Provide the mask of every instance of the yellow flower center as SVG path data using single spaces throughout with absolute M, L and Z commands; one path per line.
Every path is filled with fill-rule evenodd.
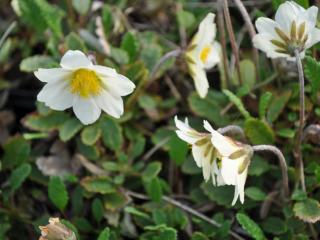
M 83 98 L 87 98 L 91 96 L 97 96 L 100 92 L 102 88 L 101 83 L 101 81 L 94 71 L 85 69 L 79 69 L 73 73 L 72 79 L 70 85 L 71 89 L 71 93 L 76 94 Z
M 209 55 L 212 49 L 211 46 L 207 46 L 205 47 L 201 50 L 200 57 L 201 61 L 204 63 L 206 62 Z

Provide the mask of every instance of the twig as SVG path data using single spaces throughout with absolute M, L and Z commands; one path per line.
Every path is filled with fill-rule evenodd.
M 246 24 L 248 31 L 249 34 L 251 38 L 252 40 L 256 34 L 256 32 L 251 20 L 251 18 L 246 9 L 244 5 L 241 0 L 234 0 L 235 4 L 238 8 Z M 257 49 L 253 47 L 253 55 L 256 68 L 256 74 L 258 82 L 260 80 L 259 61 L 259 54 Z
M 226 25 L 233 53 L 235 57 L 237 73 L 238 75 L 239 84 L 242 85 L 243 82 L 241 77 L 240 66 L 239 54 L 233 29 L 231 19 L 227 0 L 224 0 L 224 4 L 223 8 L 224 16 L 226 21 Z
M 221 43 L 222 51 L 223 65 L 225 76 L 226 86 L 227 88 L 230 87 L 229 69 L 228 64 L 228 60 L 226 43 L 225 24 L 222 11 L 223 11 L 223 0 L 219 0 L 219 9 L 217 13 L 217 22 L 219 33 L 220 45 Z
M 303 132 L 305 120 L 305 106 L 304 85 L 304 76 L 302 64 L 300 56 L 300 52 L 297 48 L 294 52 L 295 54 L 298 72 L 299 80 L 299 88 L 300 96 L 299 98 L 300 102 L 299 106 L 300 110 L 299 117 L 299 126 L 296 141 L 296 152 L 298 161 L 299 169 L 300 176 L 301 186 L 304 192 L 306 192 L 304 169 L 303 159 L 301 146 L 303 138 Z
M 222 134 L 224 134 L 228 132 L 232 132 L 234 134 L 238 134 L 243 138 L 245 138 L 245 135 L 243 130 L 240 126 L 234 125 L 228 125 L 228 126 L 221 128 L 220 127 L 217 131 Z
M 0 48 L 1 48 L 4 42 L 7 38 L 15 26 L 16 26 L 17 22 L 15 21 L 11 23 L 2 36 L 0 40 Z
M 86 159 L 83 155 L 79 154 L 76 154 L 75 157 L 80 161 L 81 165 L 82 165 L 91 173 L 95 175 L 101 176 L 105 176 L 108 175 L 108 172 L 100 168 Z
M 162 199 L 167 202 L 189 213 L 212 225 L 216 227 L 221 227 L 221 224 L 220 224 L 212 219 L 211 219 L 199 212 L 193 209 L 186 205 L 182 204 L 182 203 L 171 198 L 166 196 L 163 196 Z M 140 199 L 147 200 L 149 199 L 146 195 L 138 193 L 133 192 L 131 191 L 127 191 L 127 194 L 132 197 Z M 229 233 L 232 236 L 236 239 L 240 240 L 244 240 L 241 236 L 234 232 L 235 231 L 230 230 Z
M 280 163 L 283 181 L 284 192 L 286 197 L 289 197 L 289 193 L 290 193 L 289 189 L 288 176 L 287 170 L 287 166 L 285 158 L 282 153 L 277 147 L 270 145 L 257 145 L 252 147 L 254 151 L 254 152 L 265 151 L 269 151 L 274 153 L 278 158 Z
M 168 137 L 163 139 L 158 143 L 146 153 L 144 155 L 141 159 L 143 160 L 141 161 L 146 161 L 159 149 L 167 143 L 170 139 L 170 137 Z

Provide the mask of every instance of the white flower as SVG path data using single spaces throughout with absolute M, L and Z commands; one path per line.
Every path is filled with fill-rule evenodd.
M 76 236 L 75 233 L 68 228 L 63 224 L 60 222 L 59 218 L 49 218 L 49 224 L 45 226 L 39 226 L 39 227 L 41 231 L 41 238 L 40 236 L 39 240 L 76 240 Z
M 37 96 L 37 100 L 45 103 L 45 105 L 55 110 L 63 110 L 72 107 L 75 114 L 80 121 L 84 124 L 90 124 L 96 121 L 99 117 L 101 113 L 101 109 L 108 114 L 118 119 L 123 113 L 123 101 L 121 97 L 130 94 L 134 90 L 135 86 L 129 79 L 124 76 L 119 74 L 113 69 L 105 66 L 95 65 L 81 51 L 77 51 L 68 50 L 62 58 L 60 64 L 61 68 L 43 69 L 39 69 L 35 72 L 35 76 L 41 81 L 47 83 Z
M 284 57 L 290 60 L 294 60 L 294 50 L 297 49 L 300 53 L 301 57 L 303 58 L 305 54 L 305 50 L 309 48 L 320 41 L 320 30 L 316 28 L 318 8 L 315 6 L 305 9 L 292 1 L 287 1 L 279 6 L 275 16 L 275 21 L 271 19 L 263 17 L 258 18 L 256 22 L 256 26 L 258 33 L 253 39 L 254 46 L 266 53 L 268 57 L 273 58 Z
M 209 180 L 211 175 L 213 185 L 234 185 L 235 189 L 234 198 L 231 205 L 234 205 L 239 197 L 242 204 L 244 201 L 244 188 L 247 176 L 248 168 L 253 152 L 251 146 L 237 142 L 228 137 L 224 136 L 217 131 L 213 129 L 207 121 L 204 121 L 204 127 L 209 133 L 202 133 L 198 132 L 189 126 L 187 119 L 183 122 L 179 120 L 175 116 L 175 123 L 178 129 L 176 132 L 181 139 L 192 145 L 192 151 L 193 157 L 198 167 L 202 168 L 203 174 L 205 181 Z
M 215 15 L 213 13 L 209 13 L 202 21 L 199 26 L 198 32 L 194 36 L 187 51 L 186 56 L 189 69 L 191 75 L 194 81 L 196 89 L 200 97 L 204 98 L 207 94 L 209 86 L 208 80 L 206 74 L 206 70 L 213 67 L 220 62 L 220 44 L 215 41 L 216 31 L 216 26 L 214 20 Z

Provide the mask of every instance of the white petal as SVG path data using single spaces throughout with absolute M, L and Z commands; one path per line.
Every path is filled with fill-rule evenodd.
M 308 41 L 306 43 L 306 49 L 310 48 L 311 47 L 315 44 L 319 42 L 320 40 L 320 30 L 316 28 L 315 28 L 310 32 Z
M 59 81 L 51 82 L 45 85 L 41 91 L 39 93 L 37 97 L 37 100 L 45 103 L 45 105 L 55 110 L 64 110 L 71 107 L 73 103 L 73 96 L 68 89 L 68 84 L 65 80 L 61 80 Z
M 238 175 L 237 182 L 238 191 L 240 196 L 240 202 L 243 203 L 244 203 L 244 194 L 245 196 L 244 189 L 247 176 L 248 168 L 246 168 L 244 172 L 240 175 Z
M 206 69 L 210 69 L 220 62 L 221 57 L 221 46 L 218 42 L 214 42 L 212 45 L 212 47 L 207 59 L 206 63 L 204 64 L 204 68 Z
M 211 166 L 210 162 L 211 158 L 210 160 L 211 154 L 209 153 L 208 152 L 207 156 L 203 156 L 202 161 L 202 168 L 204 180 L 207 181 L 210 179 L 211 171 Z
M 237 181 L 238 169 L 238 161 L 234 160 L 230 160 L 229 158 L 222 158 L 221 169 L 221 174 L 224 181 L 227 185 L 236 185 Z
M 100 116 L 101 112 L 101 109 L 97 104 L 93 98 L 87 98 L 85 99 L 81 97 L 77 96 L 75 96 L 73 104 L 73 110 L 77 118 L 85 125 L 94 123 Z
M 47 69 L 39 68 L 38 70 L 34 72 L 35 76 L 41 81 L 50 83 L 56 81 L 69 79 L 72 73 L 72 71 L 61 68 L 55 68 Z
M 187 117 L 185 120 L 185 122 L 180 121 L 177 117 L 176 115 L 174 119 L 177 128 L 180 129 L 176 131 L 176 132 L 180 139 L 181 139 L 192 145 L 199 140 L 204 137 L 204 136 L 189 126 Z
M 120 74 L 118 74 L 114 77 L 104 77 L 100 76 L 100 77 L 102 80 L 105 88 L 109 90 L 109 91 L 113 93 L 113 95 L 125 96 L 133 92 L 135 85 L 134 83 L 124 76 Z
M 205 98 L 208 92 L 209 86 L 209 85 L 205 70 L 200 65 L 194 64 L 190 65 L 189 66 L 190 70 L 194 81 L 196 90 L 201 98 Z
M 201 168 L 202 166 L 202 160 L 204 159 L 205 151 L 205 147 L 208 145 L 198 146 L 194 144 L 192 147 L 192 154 L 195 161 L 197 165 L 197 166 Z
M 268 18 L 262 17 L 261 17 L 256 20 L 255 24 L 258 31 L 258 33 L 262 34 L 261 33 L 270 35 L 270 39 L 281 40 L 277 33 L 276 33 L 275 29 L 276 27 L 280 28 L 279 24 L 273 20 Z
M 214 22 L 215 14 L 211 13 L 208 13 L 207 15 L 202 21 L 199 25 L 199 27 L 198 31 L 195 35 L 193 39 L 191 44 L 194 44 L 202 46 L 209 44 L 213 42 L 216 35 L 216 26 Z
M 61 60 L 60 64 L 63 68 L 68 69 L 73 69 L 71 70 L 82 68 L 90 68 L 92 65 L 91 61 L 88 58 L 84 53 L 78 50 L 68 50 L 64 55 Z
M 281 26 L 281 31 L 282 29 L 285 33 L 289 34 L 291 30 L 291 27 L 293 20 L 297 20 L 300 13 L 306 10 L 300 6 L 292 1 L 286 1 L 286 2 L 280 5 L 276 13 L 275 17 L 275 21 Z
M 301 12 L 299 14 L 298 18 L 296 22 L 299 24 L 306 22 L 306 26 L 305 31 L 308 32 L 313 31 L 311 30 L 315 28 L 317 22 L 318 8 L 319 7 L 313 6 L 309 8 L 308 9 Z
M 117 73 L 115 69 L 109 67 L 98 65 L 92 65 L 91 68 L 93 70 L 99 75 L 102 75 L 104 77 L 116 77 L 117 75 Z
M 234 206 L 237 201 L 237 200 L 239 197 L 239 192 L 238 187 L 239 186 L 235 185 L 235 189 L 233 201 L 232 201 L 231 205 Z
M 194 129 L 189 126 L 188 120 L 189 119 L 185 118 L 185 122 L 182 122 L 181 119 L 180 121 L 176 115 L 174 119 L 176 127 L 180 130 L 185 132 L 194 131 L 195 131 Z
M 117 96 L 110 94 L 111 93 L 105 90 L 102 90 L 101 94 L 95 98 L 98 105 L 103 111 L 112 116 L 115 118 L 120 118 L 124 111 L 123 102 L 122 98 L 119 96 Z
M 253 41 L 254 47 L 260 50 L 265 52 L 268 57 L 273 58 L 285 57 L 286 58 L 291 56 L 288 54 L 279 53 L 275 51 L 276 49 L 276 47 L 269 41 L 272 39 L 273 39 L 271 35 L 263 33 L 261 34 L 256 34 L 253 39 Z

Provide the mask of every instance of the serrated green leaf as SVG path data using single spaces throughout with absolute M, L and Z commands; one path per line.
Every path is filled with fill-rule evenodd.
M 269 92 L 265 92 L 260 98 L 259 105 L 259 116 L 262 120 L 263 119 L 266 117 L 266 111 L 268 107 L 268 106 L 270 103 L 272 95 L 273 94 Z
M 245 121 L 244 128 L 244 130 L 246 135 L 249 139 L 251 143 L 256 144 L 273 144 L 275 140 L 274 132 L 273 131 L 269 125 L 265 122 L 261 120 L 252 118 L 250 118 Z
M 266 238 L 264 235 L 264 234 L 260 227 L 250 218 L 246 215 L 242 213 L 238 213 L 236 216 L 237 220 L 239 223 L 250 236 L 257 240 L 265 240 Z
M 65 142 L 70 140 L 73 137 L 81 130 L 83 126 L 79 120 L 75 118 L 71 118 L 62 125 L 61 126 L 59 130 L 59 136 L 61 140 Z
M 20 70 L 24 72 L 33 72 L 39 69 L 40 68 L 50 68 L 55 67 L 58 65 L 56 61 L 52 58 L 48 56 L 40 55 L 33 55 L 35 56 L 28 57 L 22 60 L 20 64 Z
M 85 178 L 81 180 L 81 184 L 87 192 L 99 193 L 103 194 L 115 192 L 115 189 L 109 178 L 105 176 L 96 176 L 92 177 L 85 177 Z
M 136 208 L 132 207 L 127 207 L 123 210 L 126 212 L 139 217 L 146 219 L 150 219 L 149 215 L 141 211 Z
M 224 89 L 223 92 L 227 97 L 228 95 L 229 100 L 235 105 L 243 116 L 247 119 L 251 118 L 250 114 L 245 108 L 241 100 L 242 99 L 240 99 L 234 94 L 230 91 L 226 89 Z
M 277 235 L 279 235 L 284 233 L 287 231 L 287 227 L 285 223 L 281 218 L 275 217 L 269 217 L 262 223 L 262 227 L 265 232 L 270 233 Z
M 10 176 L 9 179 L 10 189 L 11 193 L 15 192 L 22 184 L 27 178 L 30 174 L 31 172 L 31 168 L 30 164 L 24 163 L 13 171 Z
M 85 52 L 87 49 L 84 42 L 79 35 L 73 32 L 70 33 L 70 34 L 66 36 L 65 41 L 68 49 L 71 50 L 80 50 Z
M 318 62 L 313 58 L 309 56 L 306 56 L 305 60 L 304 69 L 305 74 L 308 80 L 310 81 L 311 85 L 312 94 L 315 96 L 315 95 L 320 89 L 320 63 Z
M 50 179 L 48 187 L 48 194 L 50 199 L 54 205 L 62 211 L 63 211 L 67 204 L 69 199 L 67 190 L 65 185 L 61 179 L 60 177 L 54 176 L 50 178 Z
M 283 111 L 289 100 L 291 96 L 292 91 L 291 90 L 287 90 L 278 95 L 273 96 L 267 112 L 267 117 L 268 121 L 273 122 L 278 119 L 278 118 Z
M 200 232 L 196 232 L 192 235 L 191 240 L 209 240 L 209 238 L 204 234 Z
M 31 148 L 29 143 L 22 137 L 17 136 L 9 140 L 4 146 L 4 155 L 2 161 L 4 169 L 5 168 L 11 168 L 19 165 L 25 162 L 29 156 L 31 151 Z
M 320 205 L 318 201 L 314 199 L 309 198 L 305 200 L 300 202 L 295 203 L 293 209 L 295 216 L 302 220 L 306 222 L 314 223 L 320 220 Z
M 102 130 L 102 139 L 105 145 L 111 149 L 111 150 L 116 151 L 120 149 L 123 141 L 122 130 L 120 126 L 115 120 L 105 117 L 103 118 L 102 118 L 100 122 L 100 126 Z
M 99 235 L 97 240 L 109 240 L 110 238 L 110 230 L 107 226 Z
M 79 139 L 77 139 L 77 147 L 78 151 L 82 154 L 87 158 L 90 160 L 97 160 L 100 156 L 100 152 L 97 146 L 95 145 L 86 145 Z
M 102 132 L 101 128 L 97 125 L 92 125 L 84 128 L 81 133 L 81 139 L 83 143 L 87 145 L 91 145 L 95 144 L 100 137 L 102 133 Z
M 251 199 L 257 201 L 264 201 L 266 198 L 267 197 L 265 193 L 260 189 L 256 187 L 249 187 L 245 189 L 245 193 L 247 197 L 248 196 Z

